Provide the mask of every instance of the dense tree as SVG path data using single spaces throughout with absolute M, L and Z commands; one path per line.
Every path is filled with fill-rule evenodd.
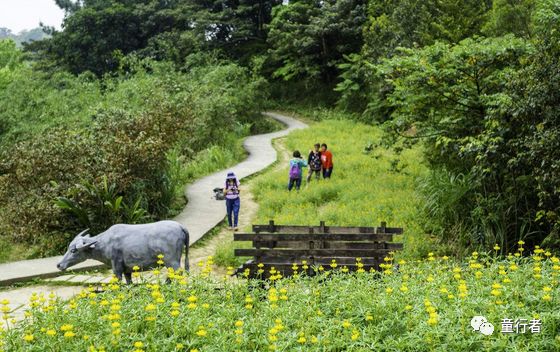
M 105 0 L 94 0 L 85 2 L 78 8 L 66 9 L 69 14 L 64 21 L 64 31 L 54 32 L 52 38 L 28 47 L 32 51 L 38 51 L 45 57 L 74 73 L 90 71 L 99 75 L 118 68 L 120 56 L 125 55 L 139 49 L 146 47 L 150 38 L 164 32 L 185 28 L 192 24 L 192 20 L 181 14 L 177 7 L 180 1 L 167 1 L 145 0 L 138 1 L 126 0 L 111 1 Z
M 0 92 L 12 81 L 16 70 L 22 65 L 22 58 L 21 51 L 17 49 L 14 41 L 10 40 L 0 40 Z
M 408 138 L 421 139 L 426 145 L 426 155 L 432 169 L 448 171 L 451 178 L 464 174 L 469 182 L 468 199 L 461 199 L 457 204 L 471 212 L 465 220 L 469 236 L 462 239 L 467 243 L 474 240 L 500 243 L 505 248 L 511 247 L 520 238 L 537 229 L 531 227 L 531 218 L 535 197 L 528 190 L 531 182 L 527 175 L 527 169 L 514 167 L 510 159 L 516 157 L 518 150 L 510 147 L 509 142 L 519 137 L 509 110 L 513 102 L 509 84 L 516 76 L 532 49 L 525 41 L 508 36 L 503 38 L 481 39 L 467 39 L 456 45 L 439 43 L 420 49 L 403 49 L 403 56 L 396 56 L 380 65 L 380 70 L 394 88 L 387 99 L 394 108 L 390 125 L 402 135 L 414 135 Z M 456 219 L 445 219 L 442 213 L 435 213 L 439 217 L 433 224 L 443 224 L 440 231 L 448 236 L 454 234 L 448 230 Z M 452 192 L 454 185 L 450 183 L 442 185 L 440 181 L 439 187 L 446 187 L 448 192 Z M 442 192 L 439 204 L 447 196 Z
M 341 94 L 338 105 L 347 109 L 361 111 L 363 118 L 367 121 L 385 121 L 392 110 L 386 102 L 386 94 L 391 90 L 376 73 L 375 70 L 364 68 L 373 66 L 383 59 L 395 55 L 400 47 L 411 48 L 420 48 L 438 41 L 450 43 L 456 43 L 464 39 L 481 33 L 481 29 L 487 12 L 491 5 L 490 1 L 471 0 L 467 1 L 451 0 L 390 0 L 386 1 L 369 1 L 368 6 L 368 19 L 363 30 L 364 46 L 360 52 L 347 57 L 347 61 L 340 66 L 341 70 L 340 81 L 336 88 Z
M 560 55 L 560 7 L 557 1 L 544 0 L 540 3 L 537 10 L 535 23 L 536 51 L 529 65 L 521 71 L 516 81 L 513 101 L 511 126 L 515 128 L 516 137 L 510 142 L 510 146 L 516 153 L 510 162 L 512 168 L 526 170 L 530 186 L 529 191 L 538 196 L 538 203 L 533 205 L 532 220 L 539 224 L 547 236 L 545 244 L 559 246 L 560 242 L 560 63 L 558 59 Z
M 274 71 L 274 76 L 286 80 L 317 79 L 326 83 L 332 83 L 338 74 L 337 64 L 341 63 L 344 55 L 358 52 L 362 44 L 361 30 L 365 19 L 365 2 L 358 0 L 327 1 L 303 0 L 292 1 L 287 4 L 274 9 L 273 19 L 270 25 L 269 42 L 271 46 L 270 57 L 273 65 L 278 68 Z
M 261 0 L 257 1 L 241 0 L 186 1 L 178 0 L 87 0 L 78 2 L 60 0 L 56 2 L 66 13 L 62 32 L 51 29 L 53 38 L 28 46 L 29 51 L 38 53 L 40 58 L 64 67 L 74 73 L 91 71 L 99 75 L 116 70 L 119 66 L 122 56 L 135 52 L 142 56 L 162 60 L 172 60 L 179 66 L 183 65 L 188 55 L 202 51 L 219 51 L 225 57 L 248 63 L 252 55 L 264 51 L 266 40 L 266 24 L 270 22 L 272 7 L 280 3 L 280 0 Z
M 532 16 L 536 4 L 536 0 L 493 0 L 492 8 L 488 15 L 488 19 L 483 28 L 483 32 L 490 36 L 498 36 L 511 33 L 521 37 L 530 37 L 532 30 Z
M 272 21 L 272 7 L 282 4 L 282 0 L 192 0 L 184 7 L 197 19 L 193 30 L 206 39 L 207 49 L 223 51 L 229 58 L 240 60 L 244 63 L 250 62 L 250 56 L 262 53 L 266 48 L 267 31 L 266 26 Z
M 364 40 L 365 44 L 364 53 L 370 61 L 377 62 L 379 58 L 393 55 L 394 51 L 397 47 L 408 47 L 421 46 L 432 43 L 432 35 L 430 31 L 430 26 L 436 13 L 435 5 L 433 1 L 418 0 L 407 0 L 403 1 L 392 0 L 388 1 L 370 1 L 368 8 L 369 19 L 364 30 Z

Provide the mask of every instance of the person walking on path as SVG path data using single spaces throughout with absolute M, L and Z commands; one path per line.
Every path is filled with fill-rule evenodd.
M 327 149 L 327 146 L 324 142 L 321 147 L 321 154 L 322 168 L 323 178 L 325 179 L 329 178 L 330 179 L 333 169 L 333 157 L 331 152 Z
M 319 181 L 322 165 L 321 157 L 320 144 L 318 143 L 314 145 L 314 150 L 311 150 L 308 157 L 309 172 L 307 178 L 307 182 L 309 183 L 314 173 L 316 178 Z
M 238 221 L 240 206 L 240 196 L 239 198 L 240 189 L 239 191 L 240 184 L 236 176 L 232 171 L 227 174 L 224 191 L 226 202 L 226 209 L 229 228 L 235 231 L 239 230 L 238 229 Z
M 288 189 L 290 192 L 295 184 L 296 190 L 300 190 L 302 179 L 302 169 L 307 167 L 307 162 L 301 158 L 301 154 L 297 149 L 293 154 L 293 159 L 290 160 L 289 180 Z

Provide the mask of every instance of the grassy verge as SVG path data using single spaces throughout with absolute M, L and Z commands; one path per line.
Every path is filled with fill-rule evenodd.
M 257 281 L 247 285 L 244 281 L 213 279 L 206 274 L 188 276 L 174 275 L 170 284 L 122 286 L 115 284 L 106 285 L 103 294 L 87 290 L 70 301 L 37 298 L 30 304 L 29 318 L 16 327 L 9 322 L 11 302 L 2 302 L 7 319 L 0 330 L 0 351 L 98 351 L 102 350 L 133 351 L 350 351 L 555 351 L 560 347 L 559 330 L 560 323 L 558 277 L 560 273 L 560 260 L 541 250 L 535 250 L 532 257 L 498 257 L 493 253 L 477 253 L 465 261 L 430 255 L 425 259 L 412 262 L 400 261 L 398 272 L 394 267 L 393 258 L 387 258 L 385 272 L 347 274 L 338 266 L 333 273 L 309 277 L 302 276 L 265 283 Z M 527 319 L 526 333 L 501 333 L 502 319 Z M 483 315 L 494 327 L 494 334 L 487 336 L 472 330 L 471 318 Z M 540 322 L 538 333 L 528 330 L 531 320 Z M 204 269 L 211 269 L 212 264 L 207 262 Z
M 184 193 L 185 185 L 191 183 L 195 180 L 217 171 L 230 167 L 244 160 L 247 154 L 243 146 L 243 140 L 251 133 L 261 134 L 276 131 L 285 128 L 280 122 L 268 117 L 263 117 L 259 124 L 252 127 L 247 126 L 241 137 L 237 134 L 231 134 L 227 139 L 200 152 L 190 159 L 185 159 L 177 150 L 171 150 L 167 155 L 169 170 L 168 174 L 172 191 L 174 195 L 172 204 L 169 211 L 168 218 L 176 215 L 183 209 L 187 202 Z M 7 239 L 0 237 L 0 264 L 20 260 L 36 258 L 39 251 L 37 245 L 13 243 Z
M 168 156 L 171 177 L 172 181 L 175 186 L 175 199 L 169 217 L 176 215 L 182 210 L 188 201 L 184 196 L 184 191 L 185 185 L 191 183 L 197 179 L 237 164 L 246 158 L 247 153 L 243 146 L 244 139 L 252 133 L 259 134 L 273 132 L 285 128 L 285 126 L 276 120 L 268 117 L 263 117 L 263 120 L 253 128 L 247 128 L 241 139 L 234 134 L 230 135 L 228 139 L 206 149 L 202 151 L 190 160 L 183 160 L 176 151 L 172 151 Z
M 300 191 L 288 192 L 286 188 L 288 179 L 288 166 L 265 173 L 254 179 L 251 188 L 259 205 L 259 211 L 254 223 L 266 223 L 272 219 L 281 224 L 307 225 L 318 224 L 321 219 L 330 225 L 347 226 L 378 226 L 382 221 L 386 221 L 388 226 L 403 227 L 406 233 L 402 236 L 397 236 L 396 241 L 404 241 L 405 249 L 401 255 L 406 258 L 422 256 L 432 250 L 430 239 L 423 233 L 419 221 L 422 215 L 420 200 L 416 192 L 416 180 L 428 171 L 422 163 L 422 154 L 419 147 L 401 151 L 382 147 L 382 132 L 380 128 L 344 119 L 344 115 L 340 115 L 335 119 L 331 119 L 329 114 L 327 119 L 313 124 L 310 128 L 292 133 L 285 139 L 286 155 L 297 149 L 305 156 L 314 143 L 327 143 L 334 156 L 334 169 L 332 179 L 328 180 L 312 181 L 308 184 L 304 182 Z M 233 257 L 233 249 L 237 247 L 246 248 L 249 244 L 228 242 L 218 248 L 217 263 L 232 266 L 240 264 L 245 259 Z

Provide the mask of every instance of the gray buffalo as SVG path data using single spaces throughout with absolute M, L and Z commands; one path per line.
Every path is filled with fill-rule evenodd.
M 182 225 L 174 221 L 161 221 L 153 223 L 133 225 L 123 224 L 117 224 L 112 226 L 107 230 L 93 237 L 87 234 L 88 230 L 83 231 L 74 238 L 70 244 L 67 251 L 57 268 L 63 271 L 69 267 L 89 259 L 94 259 L 111 266 L 114 273 L 120 282 L 124 274 L 127 283 L 131 283 L 132 267 L 137 266 L 143 269 L 154 268 L 157 263 L 159 253 L 164 255 L 163 261 L 166 267 L 171 267 L 176 270 L 180 268 L 180 262 L 183 246 L 185 247 L 186 256 L 185 261 L 185 270 L 189 270 L 188 256 L 189 242 L 189 233 Z

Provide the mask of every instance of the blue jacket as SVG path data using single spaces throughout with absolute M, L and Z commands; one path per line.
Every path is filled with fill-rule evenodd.
M 290 168 L 291 170 L 292 166 L 298 164 L 299 166 L 299 178 L 303 177 L 302 176 L 302 172 L 303 168 L 307 167 L 308 165 L 306 161 L 300 158 L 294 158 L 290 160 Z

